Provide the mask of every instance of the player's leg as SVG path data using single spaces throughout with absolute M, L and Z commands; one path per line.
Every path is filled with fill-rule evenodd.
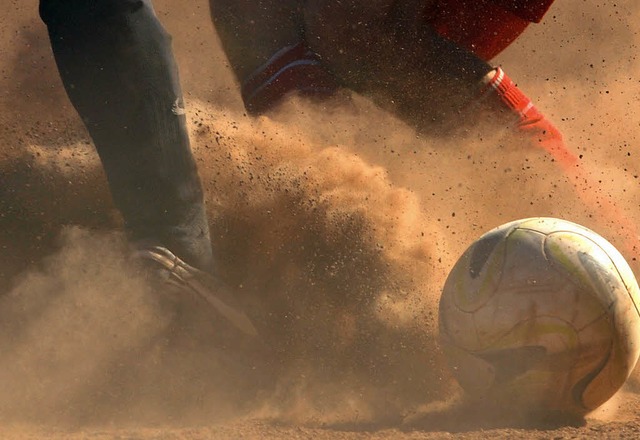
M 414 124 L 423 127 L 434 122 L 438 125 L 452 121 L 457 124 L 459 111 L 466 107 L 479 92 L 482 78 L 493 69 L 489 64 L 468 50 L 440 35 L 428 21 L 430 12 L 436 2 L 409 0 L 398 1 L 386 0 L 369 1 L 357 0 L 338 2 L 323 0 L 307 0 L 305 10 L 305 32 L 310 47 L 319 54 L 344 86 L 373 98 L 383 107 L 397 112 Z
M 178 74 L 171 48 L 171 39 L 155 16 L 150 0 L 40 0 L 40 14 L 47 26 L 55 58 L 68 95 L 84 122 L 96 146 L 107 176 L 114 201 L 122 214 L 132 241 L 165 246 L 192 265 L 208 271 L 212 265 L 211 245 L 201 186 L 190 148 Z
M 275 53 L 284 47 L 299 43 L 302 38 L 302 0 L 210 0 L 210 8 L 212 19 L 232 68 L 239 78 L 246 78 Z
M 252 113 L 260 113 L 270 108 L 289 92 L 296 90 L 306 95 L 314 96 L 332 94 L 336 88 L 333 77 L 326 71 L 316 54 L 308 48 L 304 37 L 302 11 L 304 0 L 209 0 L 212 18 L 228 59 L 240 84 L 243 101 L 248 111 Z

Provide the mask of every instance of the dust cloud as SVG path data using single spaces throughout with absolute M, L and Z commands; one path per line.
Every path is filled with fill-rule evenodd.
M 299 423 L 365 423 L 373 420 L 395 422 L 415 408 L 441 411 L 458 395 L 435 342 L 438 297 L 447 272 L 464 249 L 480 234 L 506 221 L 529 216 L 560 216 L 592 228 L 620 247 L 630 238 L 604 215 L 581 203 L 571 182 L 543 152 L 526 150 L 505 140 L 504 134 L 476 130 L 446 140 L 418 133 L 361 97 L 345 95 L 318 105 L 294 98 L 270 115 L 254 119 L 244 114 L 235 84 L 208 18 L 206 2 L 154 2 L 160 18 L 172 34 L 185 91 L 192 142 L 206 194 L 218 272 L 236 291 L 262 333 L 264 345 L 241 354 L 215 344 L 216 327 L 207 312 L 187 304 L 175 307 L 150 288 L 127 261 L 126 245 L 97 158 L 87 135 L 62 92 L 43 27 L 36 19 L 37 1 L 12 2 L 2 23 L 0 119 L 0 353 L 0 413 L 6 422 L 137 425 L 147 422 L 182 425 L 257 416 Z M 640 7 L 633 2 L 566 1 L 554 7 L 547 18 L 496 60 L 558 125 L 570 145 L 578 151 L 599 192 L 615 198 L 632 221 L 638 221 L 638 167 L 634 147 L 639 131 L 631 106 L 638 93 L 634 39 Z M 604 26 L 599 18 L 604 10 L 611 15 Z

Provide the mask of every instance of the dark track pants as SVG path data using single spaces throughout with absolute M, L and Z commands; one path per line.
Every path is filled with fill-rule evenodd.
M 40 15 L 47 26 L 56 62 L 68 96 L 84 122 L 95 144 L 106 173 L 114 202 L 122 213 L 131 241 L 163 245 L 188 262 L 206 270 L 210 269 L 212 261 L 210 240 L 201 186 L 189 143 L 177 67 L 172 53 L 170 37 L 159 22 L 149 0 L 40 0 Z

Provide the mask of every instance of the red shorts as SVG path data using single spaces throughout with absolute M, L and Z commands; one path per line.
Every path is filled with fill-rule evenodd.
M 488 60 L 494 57 L 512 43 L 524 30 L 532 22 L 539 22 L 552 4 L 554 0 L 437 0 L 434 5 L 426 11 L 426 19 L 440 34 L 473 52 L 484 60 Z

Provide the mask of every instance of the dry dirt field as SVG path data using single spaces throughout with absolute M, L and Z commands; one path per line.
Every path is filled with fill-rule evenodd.
M 554 438 L 640 438 L 640 377 L 635 373 L 621 392 L 581 423 L 530 424 L 459 404 L 459 394 L 436 344 L 437 301 L 446 274 L 462 251 L 483 232 L 507 221 L 528 216 L 562 217 L 595 229 L 621 249 L 636 272 L 640 267 L 629 226 L 640 221 L 640 113 L 636 110 L 640 92 L 640 4 L 632 0 L 558 0 L 542 23 L 533 27 L 496 60 L 559 126 L 590 176 L 586 192 L 615 200 L 624 218 L 582 202 L 572 184 L 547 156 L 474 133 L 445 143 L 417 133 L 364 99 L 315 105 L 294 98 L 275 113 L 254 120 L 243 113 L 238 90 L 209 19 L 207 1 L 155 0 L 156 11 L 173 37 L 184 89 L 193 146 L 205 188 L 220 274 L 236 289 L 272 344 L 256 346 L 251 342 L 219 338 L 205 310 L 192 304 L 168 307 L 127 264 L 121 226 L 91 142 L 62 90 L 35 0 L 4 0 L 0 23 L 0 439 L 309 439 Z

